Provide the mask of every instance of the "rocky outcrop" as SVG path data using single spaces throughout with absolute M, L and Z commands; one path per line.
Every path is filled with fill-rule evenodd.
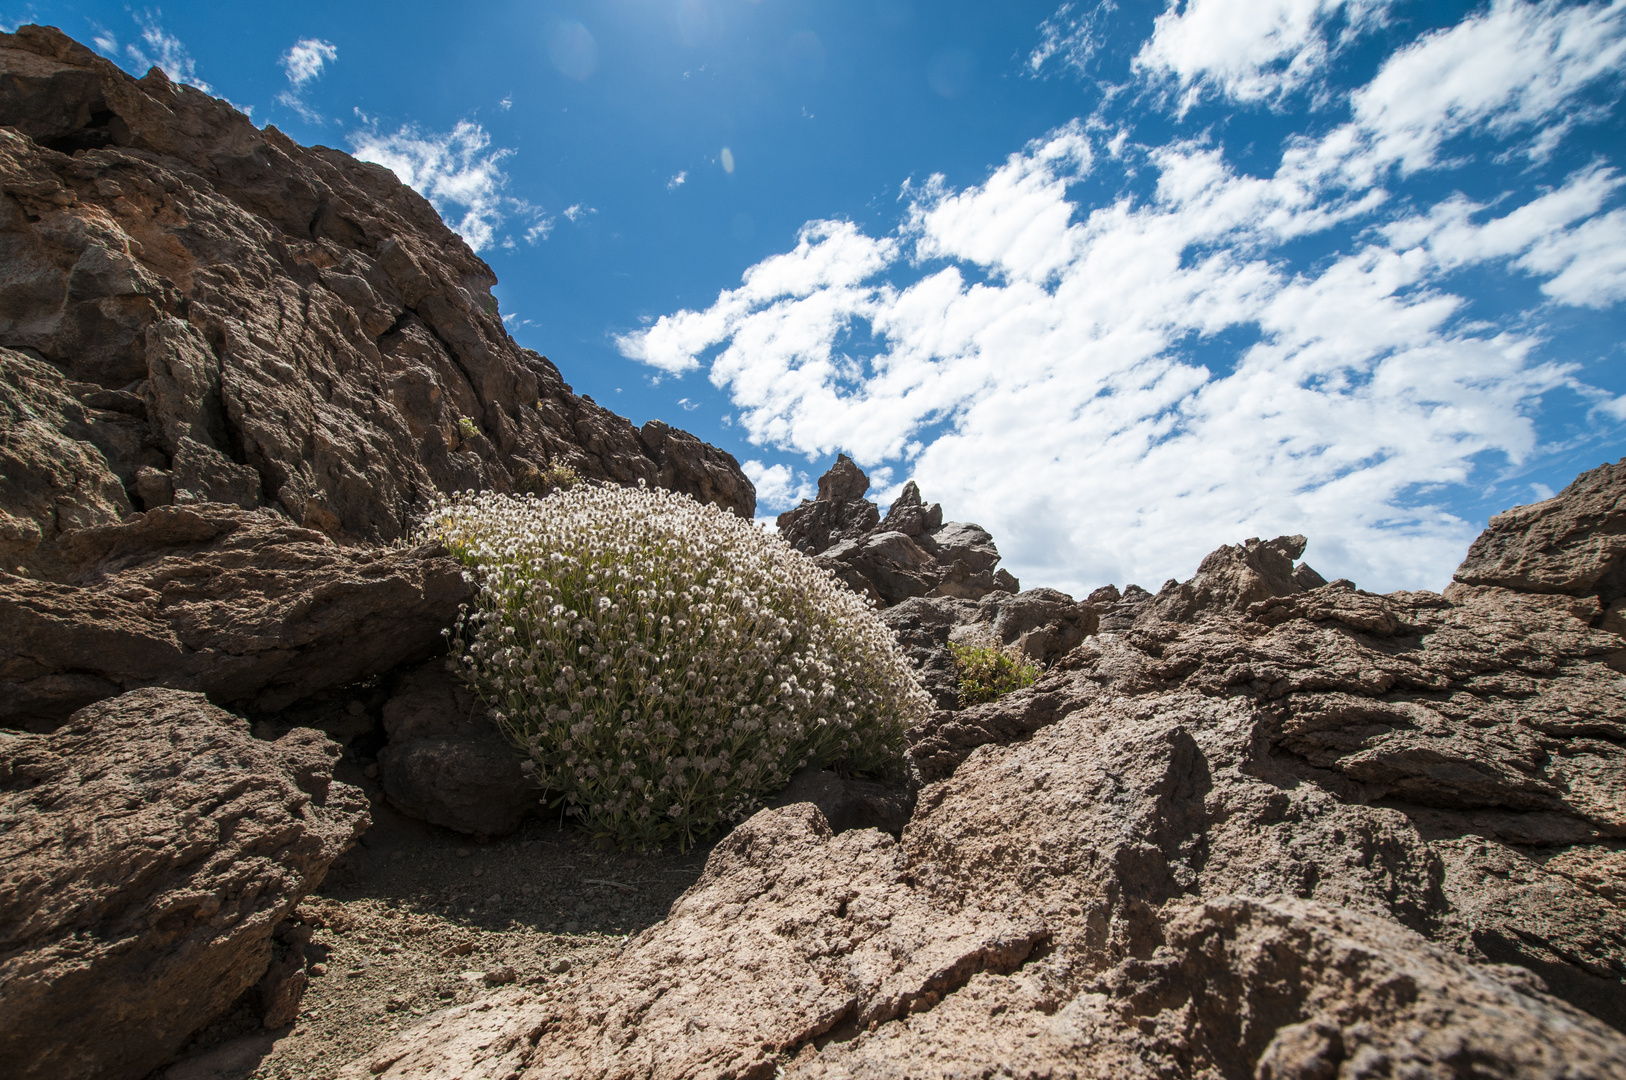
M 1485 532 L 1476 540 L 1454 578 L 1463 584 L 1499 586 L 1523 591 L 1598 598 L 1607 621 L 1616 632 L 1626 632 L 1626 495 L 1625 460 L 1583 473 L 1558 496 L 1540 503 L 1514 508 L 1491 519 Z
M 1094 607 L 1057 590 L 1040 588 L 1019 593 L 991 592 L 977 602 L 945 597 L 915 597 L 880 611 L 880 619 L 889 627 L 914 664 L 917 678 L 940 710 L 959 708 L 958 675 L 949 644 L 1007 649 L 1042 666 L 1050 666 L 1097 631 L 1100 620 Z
M 448 1067 L 532 1077 L 646 1075 L 908 1076 L 1009 1071 L 1060 1076 L 1274 1077 L 1339 1076 L 1626 1076 L 1626 680 L 1606 663 L 1624 642 L 1600 624 L 1600 598 L 1458 582 L 1444 593 L 1367 594 L 1342 581 L 1243 601 L 1262 572 L 1247 544 L 1209 563 L 1209 582 L 1166 616 L 1084 641 L 1029 690 L 934 719 L 910 736 L 925 786 L 899 842 L 869 829 L 832 834 L 811 802 L 758 814 L 716 848 L 701 883 L 585 986 L 544 994 L 510 991 L 476 1014 L 443 1014 L 354 1066 L 391 1078 L 439 1076 Z
M 295 730 L 274 743 L 253 739 L 246 722 L 217 709 L 196 693 L 148 688 L 91 706 L 51 735 L 0 733 L 0 1073 L 17 1080 L 136 1080 L 161 1063 L 195 1031 L 261 980 L 271 960 L 273 930 L 369 823 L 363 794 L 330 778 L 339 748 L 314 731 Z
M 543 793 L 522 769 L 522 760 L 495 725 L 486 709 L 463 682 L 446 670 L 446 661 L 434 660 L 404 671 L 381 717 L 389 742 L 377 755 L 381 783 L 391 803 L 407 815 L 464 833 L 493 836 L 514 832 L 527 814 L 537 809 Z
M 993 592 L 1016 593 L 1018 581 L 1004 570 L 994 570 L 1000 558 L 991 536 L 978 525 L 958 522 L 943 523 L 941 506 L 923 503 L 916 483 L 909 481 L 883 520 L 875 504 L 863 498 L 870 480 L 846 455 L 839 455 L 836 464 L 819 480 L 818 497 L 778 516 L 777 525 L 781 537 L 854 589 L 885 607 L 916 597 L 935 596 L 975 600 Z
M 0 725 L 49 729 L 78 707 L 140 686 L 159 685 L 205 692 L 215 702 L 266 713 L 327 688 L 343 686 L 443 650 L 441 633 L 473 590 L 458 564 L 437 547 L 377 549 L 343 548 L 322 533 L 293 525 L 277 514 L 212 504 L 160 507 L 118 522 L 74 531 L 36 549 L 34 561 L 52 574 L 54 581 L 0 572 Z
M 27 26 L 0 39 L 0 367 L 7 428 L 0 496 L 0 557 L 35 572 L 32 551 L 65 530 L 114 522 L 130 510 L 201 501 L 275 509 L 303 527 L 346 541 L 392 541 L 407 535 L 411 510 L 436 493 L 469 488 L 545 491 L 562 476 L 664 485 L 752 516 L 755 492 L 730 455 L 655 421 L 640 429 L 571 391 L 552 363 L 508 338 L 490 291 L 496 278 L 423 200 L 386 170 L 328 148 L 303 148 L 194 88 L 172 84 L 158 68 L 139 81 L 53 29 Z

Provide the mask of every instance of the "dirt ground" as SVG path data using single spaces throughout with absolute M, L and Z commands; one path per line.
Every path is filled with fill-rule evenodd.
M 672 902 L 698 878 L 709 849 L 647 858 L 597 852 L 584 833 L 535 819 L 511 836 L 485 842 L 412 820 L 375 801 L 374 824 L 357 847 L 335 864 L 321 888 L 298 907 L 294 915 L 312 934 L 306 952 L 309 981 L 294 1026 L 275 1031 L 264 1030 L 253 991 L 147 1080 L 321 1080 L 434 1011 L 473 1000 L 509 982 L 544 987 L 590 978 L 593 965 L 614 954 L 624 941 L 664 917 Z

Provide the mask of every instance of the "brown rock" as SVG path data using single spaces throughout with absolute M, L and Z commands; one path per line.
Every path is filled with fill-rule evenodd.
M 77 386 L 128 397 L 139 409 L 119 419 L 81 414 L 111 406 L 51 399 L 20 453 L 33 464 L 0 486 L 0 543 L 7 565 L 29 564 L 27 552 L 67 527 L 115 521 L 135 493 L 146 508 L 189 499 L 278 508 L 300 524 L 346 540 L 397 540 L 408 533 L 410 512 L 437 492 L 478 488 L 545 490 L 552 471 L 566 467 L 582 478 L 660 484 L 753 515 L 755 492 L 730 455 L 656 421 L 640 429 L 572 392 L 551 363 L 508 338 L 490 292 L 496 278 L 423 199 L 384 169 L 331 149 L 298 147 L 274 128 L 260 129 L 228 104 L 157 74 L 137 80 L 54 29 L 28 26 L 0 38 L 0 226 L 7 270 L 0 288 L 0 340 L 8 395 L 46 393 L 40 360 Z
M 523 771 L 521 759 L 468 687 L 446 670 L 445 661 L 431 660 L 404 673 L 383 711 L 383 722 L 390 741 L 377 756 L 383 787 L 392 804 L 408 815 L 464 833 L 496 836 L 512 833 L 538 804 L 543 792 Z
M 1606 607 L 1626 592 L 1626 465 L 1626 459 L 1585 472 L 1553 498 L 1533 505 L 1516 507 L 1492 518 L 1453 577 L 1456 581 L 1471 585 L 1494 585 L 1524 591 L 1600 597 Z
M 819 481 L 820 496 L 778 516 L 779 535 L 853 589 L 885 608 L 917 597 L 938 596 L 975 600 L 995 591 L 1015 594 L 1021 586 L 1007 571 L 994 569 L 1000 558 L 991 536 L 977 525 L 955 522 L 943 524 L 941 506 L 923 504 L 916 484 L 910 480 L 882 522 L 875 504 L 862 498 L 869 485 L 868 477 L 844 454 Z
M 330 779 L 339 748 L 314 731 L 296 730 L 274 743 L 251 738 L 246 722 L 209 705 L 200 694 L 149 688 L 89 707 L 52 735 L 0 735 L 0 1072 L 14 1078 L 139 1078 L 158 1065 L 267 972 L 273 930 L 369 822 L 364 795 Z
M 1302 592 L 1307 587 L 1298 578 L 1314 583 L 1321 576 L 1307 566 L 1294 567 L 1294 561 L 1301 556 L 1308 541 L 1302 536 L 1284 536 L 1265 542 L 1253 537 L 1240 546 L 1223 546 L 1205 557 L 1193 578 L 1185 583 L 1168 582 L 1145 612 L 1143 618 L 1187 623 L 1204 614 L 1241 614 L 1252 603 L 1272 597 Z
M 730 1075 L 912 1076 L 1007 1071 L 1058 1076 L 1458 1076 L 1464 1066 L 1498 1076 L 1626 1076 L 1626 910 L 1621 841 L 1626 838 L 1626 683 L 1607 664 L 1620 638 L 1593 626 L 1599 599 L 1457 584 L 1447 593 L 1372 595 L 1341 582 L 1240 603 L 1264 574 L 1245 545 L 1219 559 L 1186 622 L 1143 618 L 1136 629 L 1084 641 L 1035 686 L 960 713 L 941 712 L 911 735 L 912 755 L 928 782 L 898 843 L 867 829 L 831 835 L 809 801 L 758 814 L 717 847 L 703 877 L 670 914 L 584 983 L 545 1000 L 517 996 L 403 1036 L 366 1063 L 389 1078 L 438 1076 L 447 1052 L 468 1072 L 510 1070 L 525 1076 Z M 908 601 L 909 634 L 933 636 L 928 601 Z M 475 1028 L 493 1050 L 472 1049 Z
M 48 728 L 84 704 L 151 683 L 203 691 L 216 701 L 270 712 L 327 687 L 341 686 L 443 649 L 442 632 L 472 591 L 459 566 L 437 547 L 373 550 L 341 548 L 323 534 L 295 526 L 267 512 L 206 504 L 157 508 L 121 522 L 73 532 L 35 551 L 35 562 L 52 570 L 55 581 L 0 574 L 0 724 Z

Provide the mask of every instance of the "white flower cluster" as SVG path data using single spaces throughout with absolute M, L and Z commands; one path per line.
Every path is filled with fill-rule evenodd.
M 686 844 L 749 811 L 759 797 L 785 785 L 792 771 L 812 761 L 872 773 L 897 766 L 905 729 L 925 716 L 930 705 L 887 628 L 862 599 L 777 538 L 723 510 L 659 489 L 581 485 L 540 498 L 466 493 L 435 506 L 425 529 L 476 572 L 482 590 L 453 630 L 465 672 L 544 788 L 559 794 L 595 833 L 627 848 Z

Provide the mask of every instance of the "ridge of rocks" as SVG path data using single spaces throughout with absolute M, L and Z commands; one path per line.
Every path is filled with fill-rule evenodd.
M 1463 1068 L 1505 1077 L 1626 1077 L 1626 680 L 1611 664 L 1626 642 L 1606 624 L 1597 562 L 1615 558 L 1585 524 L 1626 497 L 1626 462 L 1588 474 L 1553 501 L 1496 518 L 1445 593 L 1370 594 L 1341 581 L 1306 589 L 1290 572 L 1300 541 L 1220 548 L 1184 586 L 1159 591 L 1127 629 L 1088 637 L 1033 686 L 986 705 L 939 713 L 909 737 L 925 785 L 898 840 L 869 828 L 834 833 L 812 801 L 758 813 L 717 846 L 699 883 L 586 985 L 549 992 L 514 990 L 430 1018 L 350 1066 L 344 1077 L 697 1075 L 817 1077 L 1015 1074 L 1182 1077 L 1461 1076 Z M 1519 587 L 1460 581 L 1483 573 L 1487 550 L 1517 569 Z
M 976 524 L 944 521 L 940 504 L 924 504 L 915 481 L 908 481 L 883 519 L 876 504 L 865 498 L 870 479 L 843 453 L 818 482 L 818 497 L 777 516 L 779 536 L 858 592 L 885 607 L 913 598 L 931 596 L 977 600 L 992 592 L 1018 593 L 1020 583 L 1006 571 L 994 569 L 1001 558 L 990 534 Z
M 67 530 L 115 523 L 134 510 L 192 501 L 275 508 L 301 526 L 347 541 L 391 541 L 408 534 L 410 512 L 436 493 L 458 490 L 544 491 L 568 476 L 665 486 L 752 516 L 755 492 L 731 455 L 656 420 L 639 428 L 570 390 L 552 363 L 508 338 L 490 291 L 496 277 L 423 199 L 386 169 L 325 147 L 304 148 L 195 88 L 173 84 L 157 67 L 138 80 L 52 27 L 25 26 L 0 37 L 0 295 L 0 400 L 11 435 L 0 450 L 0 564 L 34 571 L 35 549 Z

